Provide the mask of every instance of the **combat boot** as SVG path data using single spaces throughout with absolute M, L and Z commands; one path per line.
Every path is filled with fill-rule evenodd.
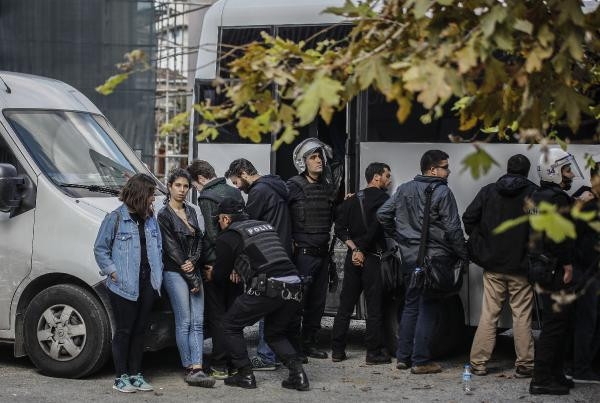
M 328 359 L 328 354 L 324 351 L 317 348 L 317 343 L 316 338 L 314 335 L 304 339 L 302 347 L 304 355 L 312 358 L 321 359 Z
M 297 360 L 292 360 L 288 365 L 289 371 L 289 375 L 287 379 L 282 381 L 282 388 L 293 389 L 300 391 L 309 391 L 309 381 L 307 376 L 302 366 L 301 361 Z
M 235 386 L 248 389 L 253 389 L 257 387 L 255 377 L 251 367 L 243 367 L 238 369 L 238 372 L 228 377 L 224 381 L 225 385 L 230 386 Z

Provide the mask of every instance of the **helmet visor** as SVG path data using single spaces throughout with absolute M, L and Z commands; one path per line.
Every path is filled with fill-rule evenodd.
M 584 176 L 574 156 L 570 154 L 559 159 L 555 162 L 555 166 L 560 170 L 563 168 L 561 167 L 569 165 L 571 170 L 574 175 L 573 179 L 583 179 Z

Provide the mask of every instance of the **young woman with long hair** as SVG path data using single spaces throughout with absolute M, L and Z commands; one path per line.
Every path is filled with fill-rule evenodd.
M 113 388 L 121 392 L 152 391 L 153 387 L 147 382 L 142 374 L 141 367 L 144 346 L 143 341 L 149 318 L 156 295 L 160 293 L 163 267 L 162 256 L 162 241 L 158 223 L 154 216 L 152 207 L 156 185 L 155 179 L 145 174 L 136 174 L 127 181 L 118 198 L 124 203 L 115 210 L 106 216 L 100 227 L 94 247 L 95 258 L 103 274 L 107 276 L 106 283 L 115 320 L 115 325 L 112 350 L 116 376 Z
M 168 197 L 165 205 L 158 214 L 158 218 L 163 240 L 163 255 L 164 269 L 163 278 L 165 289 L 169 297 L 175 318 L 176 340 L 182 364 L 185 369 L 185 381 L 192 386 L 211 387 L 215 384 L 215 379 L 208 376 L 204 373 L 202 368 L 204 333 L 203 335 L 204 299 L 201 272 L 203 266 L 202 251 L 202 233 L 195 210 L 190 205 L 186 204 L 185 199 L 192 182 L 191 178 L 186 170 L 178 168 L 172 171 L 167 179 L 168 191 Z

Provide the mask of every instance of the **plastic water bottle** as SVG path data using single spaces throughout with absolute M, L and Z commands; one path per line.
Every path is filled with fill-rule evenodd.
M 472 376 L 471 371 L 471 366 L 467 363 L 464 367 L 464 371 L 462 375 L 463 391 L 467 394 L 471 394 L 472 390 L 471 379 Z

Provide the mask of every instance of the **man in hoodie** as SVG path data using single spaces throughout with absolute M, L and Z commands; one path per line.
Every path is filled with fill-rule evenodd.
M 521 225 L 496 235 L 492 232 L 503 222 L 526 214 L 525 202 L 538 187 L 527 179 L 531 164 L 525 155 L 517 154 L 509 158 L 507 165 L 507 173 L 496 182 L 487 185 L 482 188 L 468 207 L 462 217 L 466 233 L 469 235 L 468 247 L 471 260 L 483 268 L 483 301 L 480 319 L 471 349 L 470 358 L 473 374 L 484 375 L 488 373 L 486 365 L 490 358 L 495 345 L 497 323 L 507 294 L 512 313 L 516 357 L 515 368 L 515 377 L 531 377 L 533 372 L 534 348 L 531 328 L 533 301 L 533 290 L 527 279 L 527 248 L 529 236 L 529 226 Z
M 288 191 L 285 183 L 278 175 L 260 175 L 252 163 L 246 159 L 240 158 L 231 163 L 225 175 L 240 190 L 248 195 L 246 210 L 250 219 L 268 222 L 275 228 L 288 255 L 292 257 L 292 227 L 290 214 L 288 208 Z M 262 319 L 259 324 L 259 343 L 257 349 L 257 356 L 252 358 L 251 362 L 254 370 L 275 370 L 279 365 L 273 352 L 264 339 L 264 322 Z
M 406 287 L 405 300 L 398 331 L 397 368 L 403 370 L 410 368 L 413 374 L 425 374 L 442 372 L 441 366 L 431 360 L 429 345 L 433 330 L 433 322 L 442 301 L 436 298 L 428 297 L 418 288 L 409 286 L 412 273 L 417 267 L 426 197 L 426 189 L 433 188 L 428 239 L 426 246 L 426 256 L 450 267 L 459 258 L 467 261 L 468 254 L 455 199 L 452 192 L 447 185 L 447 179 L 450 173 L 448 154 L 440 150 L 430 150 L 425 152 L 420 161 L 421 175 L 417 175 L 413 180 L 399 186 L 394 194 L 377 212 L 377 219 L 383 226 L 386 233 L 398 242 L 403 258 L 403 276 Z

